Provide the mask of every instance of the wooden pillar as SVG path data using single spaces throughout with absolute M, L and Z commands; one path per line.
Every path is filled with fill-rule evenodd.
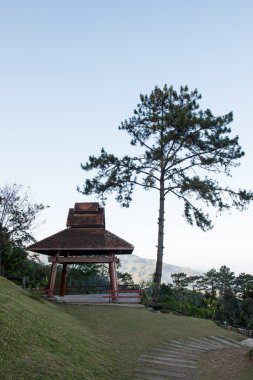
M 61 280 L 60 291 L 60 295 L 62 298 L 65 294 L 66 281 L 67 271 L 67 263 L 63 263 L 62 269 Z
M 117 272 L 116 261 L 114 261 L 113 265 L 114 263 L 114 268 L 115 282 L 117 293 L 118 291 L 118 283 Z
M 114 262 L 109 262 L 109 268 L 110 280 L 112 295 L 112 299 L 117 299 L 118 295 L 117 277 L 116 268 L 115 262 L 113 261 Z
M 56 276 L 57 270 L 57 262 L 55 261 L 56 262 L 52 262 L 51 269 L 50 277 L 49 281 L 48 290 L 48 295 L 50 298 L 54 296 L 54 288 Z

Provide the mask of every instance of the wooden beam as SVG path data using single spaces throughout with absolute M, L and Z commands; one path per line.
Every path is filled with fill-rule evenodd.
M 52 263 L 56 262 L 60 264 L 67 263 L 65 264 L 70 264 L 89 263 L 111 263 L 116 261 L 118 259 L 113 256 L 107 257 L 100 256 L 96 257 L 50 257 L 49 256 L 48 261 Z

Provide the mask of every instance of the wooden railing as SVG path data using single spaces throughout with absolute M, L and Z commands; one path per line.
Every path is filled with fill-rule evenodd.
M 245 329 L 246 328 L 235 327 L 228 325 L 223 325 L 223 327 L 230 331 L 233 331 L 241 334 L 249 338 L 253 338 L 253 330 Z
M 120 289 L 117 291 L 109 290 L 105 291 L 106 295 L 104 295 L 104 299 L 105 298 L 109 297 L 109 302 L 120 299 L 141 299 L 142 293 L 143 295 L 143 290 L 141 289 L 135 289 L 123 288 L 125 289 Z
M 86 286 L 67 286 L 65 290 L 65 294 L 67 295 L 82 294 L 97 294 L 107 292 L 105 293 L 111 292 L 111 288 L 108 286 L 102 285 Z M 118 291 L 121 292 L 129 291 L 129 292 L 133 291 L 137 292 L 141 289 L 137 286 L 125 286 L 121 285 L 118 287 Z M 56 286 L 54 292 L 57 296 L 60 292 L 60 287 Z
M 136 298 L 136 293 L 140 298 L 144 291 L 137 286 L 124 287 L 126 286 L 119 286 L 117 291 L 116 292 L 107 287 L 109 286 L 96 285 L 96 286 L 71 287 L 67 287 L 65 293 L 66 295 L 83 294 L 105 294 L 105 297 L 111 297 L 111 294 L 113 294 L 117 293 L 117 298 Z M 41 292 L 42 295 L 46 295 L 48 293 L 48 289 L 44 287 L 45 288 L 32 288 L 31 291 L 34 292 Z M 59 296 L 60 288 L 60 287 L 55 287 L 54 293 Z

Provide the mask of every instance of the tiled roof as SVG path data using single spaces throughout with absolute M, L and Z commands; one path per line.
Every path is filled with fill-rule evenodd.
M 89 255 L 106 253 L 111 254 L 111 253 L 120 254 L 131 254 L 134 248 L 132 245 L 107 230 L 100 228 L 70 228 L 61 231 L 53 235 L 31 245 L 27 249 L 27 250 L 48 255 L 53 255 L 60 251 L 62 254 L 67 253 L 71 255 Z
M 29 246 L 26 250 L 48 255 L 54 255 L 58 253 L 62 255 L 83 255 L 106 254 L 129 254 L 133 252 L 134 247 L 129 243 L 110 232 L 105 229 L 105 220 L 104 209 L 97 203 L 91 202 L 89 203 L 76 203 L 74 208 L 69 209 L 69 212 L 67 220 L 67 226 L 68 228 Z

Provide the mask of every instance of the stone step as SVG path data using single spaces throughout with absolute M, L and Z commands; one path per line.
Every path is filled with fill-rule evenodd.
M 208 351 L 209 349 L 203 346 L 198 345 L 188 341 L 181 342 L 177 341 L 172 341 L 174 340 L 170 341 L 171 342 L 174 344 L 174 343 L 184 347 L 189 347 L 199 349 L 204 351 Z
M 162 375 L 157 375 L 149 374 L 151 375 L 145 374 L 138 374 L 136 377 L 136 374 L 133 380 L 178 380 L 178 378 L 185 379 L 189 380 L 189 379 L 190 378 L 186 376 L 182 377 L 183 376 L 178 376 L 178 374 L 174 375 L 170 375 L 166 377 Z M 194 380 L 194 378 L 193 378 L 190 379 L 191 380 Z
M 183 345 L 179 345 L 171 343 L 165 343 L 164 345 L 168 350 L 168 348 L 172 349 L 175 348 L 173 349 L 178 349 L 178 351 L 184 351 L 189 352 L 189 351 L 197 353 L 202 353 L 207 351 L 205 350 L 192 347 L 188 347 Z
M 138 375 L 134 375 L 136 376 L 132 379 L 135 380 L 164 380 L 166 379 L 165 377 L 161 377 L 157 376 L 159 377 L 152 375 L 144 374 L 140 374 Z M 170 378 L 167 378 L 171 380 L 171 376 Z
M 194 364 L 197 362 L 192 360 L 187 360 L 179 358 L 171 357 L 157 356 L 145 355 L 141 355 L 140 359 L 141 358 L 148 359 L 156 359 L 164 361 L 172 362 L 177 363 L 181 363 Z
M 241 341 L 238 341 L 229 337 L 222 336 L 218 337 L 234 344 L 239 347 L 241 347 Z
M 186 374 L 181 373 L 172 371 L 162 371 L 151 369 L 145 369 L 137 368 L 133 370 L 136 372 L 138 372 L 138 374 L 149 374 L 158 376 L 162 376 L 162 379 L 166 378 L 171 379 L 171 377 L 180 378 L 186 378 Z M 157 379 L 157 377 L 154 378 Z
M 134 376 L 133 380 L 177 380 L 179 377 L 177 376 L 171 376 L 165 377 L 161 375 L 145 374 L 141 374 L 141 373 L 139 374 L 135 374 L 135 378 Z M 185 378 L 187 377 L 182 377 L 180 376 L 180 378 Z
M 208 336 L 212 339 L 221 343 L 226 346 L 226 345 L 229 346 L 238 348 L 241 346 L 237 343 L 234 343 L 233 341 L 233 343 L 223 338 L 212 336 Z
M 149 359 L 141 358 L 137 359 L 142 362 L 145 362 L 151 364 L 158 364 L 164 366 L 180 368 L 186 368 L 195 369 L 196 367 L 196 365 L 174 362 L 165 361 L 159 360 L 155 358 L 151 360 Z
M 160 347 L 154 348 L 146 354 L 141 355 L 138 360 L 139 366 L 134 371 L 134 380 L 175 380 L 179 378 L 191 380 L 195 378 L 194 373 L 197 367 L 198 356 L 211 350 L 219 350 L 229 348 L 240 348 L 242 347 L 241 343 L 229 338 L 222 336 L 208 336 L 210 337 L 196 338 L 188 338 L 184 340 L 177 340 L 173 339 L 165 343 Z
M 195 352 L 187 351 L 178 350 L 170 348 L 171 349 L 160 348 L 156 348 L 152 350 L 156 352 L 160 352 L 165 356 L 170 356 L 172 355 L 176 357 L 189 357 L 196 356 L 196 354 Z
M 203 346 L 208 347 L 210 349 L 216 349 L 224 347 L 219 343 L 212 340 L 205 338 L 201 338 L 203 339 L 199 340 L 195 338 L 189 338 L 189 340 L 195 342 L 199 344 L 203 344 Z

